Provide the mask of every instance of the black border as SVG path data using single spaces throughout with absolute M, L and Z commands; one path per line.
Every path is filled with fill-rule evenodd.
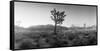
M 74 6 L 89 6 L 89 7 L 96 7 L 96 25 L 97 27 L 96 28 L 97 29 L 97 36 L 98 36 L 98 6 L 97 5 L 86 5 L 86 4 L 71 4 L 71 3 L 54 3 L 54 2 L 40 2 L 40 1 L 10 1 L 10 50 L 30 50 L 30 49 L 14 49 L 14 2 L 26 2 L 26 3 L 57 4 L 57 5 L 74 5 Z M 48 48 L 35 48 L 35 49 L 48 49 Z M 81 46 L 69 46 L 69 47 L 81 47 Z M 50 48 L 59 48 L 59 47 L 50 47 Z M 97 44 L 96 45 L 98 45 L 98 37 L 97 37 Z M 86 46 L 93 46 L 93 45 L 86 45 Z M 64 47 L 60 47 L 60 48 L 64 48 Z M 65 46 L 65 47 L 67 47 Z M 85 46 L 85 45 L 84 46 Z M 34 49 L 34 48 L 33 48 Z
M 12 1 L 10 1 L 10 50 L 14 50 L 14 2 Z

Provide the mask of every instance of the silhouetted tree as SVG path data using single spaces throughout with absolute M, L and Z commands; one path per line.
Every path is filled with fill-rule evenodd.
M 58 11 L 54 8 L 55 9 L 51 10 L 51 16 L 52 14 L 51 18 L 55 23 L 54 34 L 58 34 L 56 32 L 57 26 L 58 24 L 62 24 L 64 20 L 64 18 L 66 15 L 65 16 L 65 11 L 59 12 L 61 11 Z

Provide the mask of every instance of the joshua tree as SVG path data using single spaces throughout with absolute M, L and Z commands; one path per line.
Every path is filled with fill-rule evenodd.
M 56 31 L 58 23 L 60 25 L 63 23 L 64 19 L 64 18 L 66 15 L 65 16 L 65 11 L 59 12 L 61 11 L 58 11 L 54 8 L 55 9 L 51 10 L 51 16 L 52 14 L 51 18 L 54 22 L 55 23 L 54 34 L 57 34 Z

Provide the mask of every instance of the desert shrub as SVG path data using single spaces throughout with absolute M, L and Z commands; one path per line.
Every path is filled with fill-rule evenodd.
M 82 46 L 81 45 L 83 46 L 84 45 L 93 45 L 97 43 L 97 39 L 96 35 L 97 37 L 96 33 L 92 32 L 80 32 L 82 33 L 78 35 L 79 38 L 78 39 L 74 39 L 73 44 L 73 45 L 77 46 L 76 45 Z
M 69 41 L 70 39 L 71 41 L 77 37 L 78 36 L 74 34 L 70 34 L 67 36 Z
M 37 48 L 37 43 L 30 39 L 25 39 L 23 40 L 22 41 L 20 47 L 20 49 L 26 49 L 33 48 Z
M 90 34 L 87 38 L 89 42 L 89 45 L 93 45 L 97 44 L 97 34 L 92 34 L 94 35 Z

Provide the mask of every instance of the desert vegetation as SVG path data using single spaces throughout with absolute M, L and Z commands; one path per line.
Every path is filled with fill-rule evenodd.
M 73 29 L 75 30 L 68 28 L 64 29 L 63 32 L 59 30 L 56 35 L 54 34 L 53 30 L 49 30 L 50 29 L 49 28 L 41 29 L 42 27 L 40 29 L 38 28 L 40 30 L 35 29 L 37 30 L 32 30 L 32 28 L 30 29 L 31 28 L 26 28 L 27 31 L 23 31 L 15 32 L 15 49 L 23 49 L 38 48 L 43 48 L 58 47 L 64 47 L 75 46 L 79 46 L 92 45 L 96 45 L 97 43 L 97 31 L 95 30 L 87 30 L 83 31 L 83 29 L 81 32 L 79 28 L 79 30 Z M 44 30 L 48 30 L 50 31 L 46 31 Z

